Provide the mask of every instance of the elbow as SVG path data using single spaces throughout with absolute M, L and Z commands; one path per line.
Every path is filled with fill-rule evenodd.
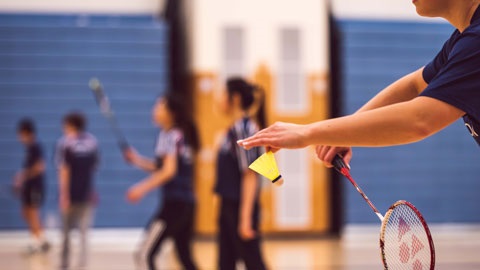
M 430 121 L 425 117 L 417 117 L 412 123 L 413 125 L 411 129 L 411 133 L 412 141 L 418 141 L 428 137 L 435 133 L 436 131 L 431 121 Z

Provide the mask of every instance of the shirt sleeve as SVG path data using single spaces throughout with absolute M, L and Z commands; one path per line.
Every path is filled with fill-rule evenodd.
M 458 33 L 455 31 L 447 42 L 445 42 L 441 50 L 430 63 L 427 64 L 424 69 L 422 74 L 424 79 L 427 84 L 431 82 L 433 78 L 437 75 L 441 68 L 444 66 L 448 59 L 449 51 L 450 51 L 452 46 L 452 42 L 455 38 Z
M 420 95 L 437 99 L 452 105 L 477 119 L 480 119 L 480 35 L 476 35 L 472 33 L 464 33 L 460 40 L 457 41 L 450 52 L 446 61 L 440 68 L 427 87 Z M 426 77 L 429 71 L 427 69 Z M 436 66 L 436 64 L 431 65 Z
M 159 136 L 157 143 L 156 151 L 156 155 L 162 157 L 168 155 L 177 154 L 178 143 L 180 142 L 181 138 L 181 134 L 174 130 L 173 131 L 163 132 L 160 133 Z

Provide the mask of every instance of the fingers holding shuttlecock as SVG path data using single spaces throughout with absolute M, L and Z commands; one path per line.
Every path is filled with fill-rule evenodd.
M 256 172 L 269 179 L 273 183 L 277 186 L 280 186 L 285 182 L 279 172 L 277 164 L 273 152 L 268 151 L 253 162 L 249 167 L 252 170 Z

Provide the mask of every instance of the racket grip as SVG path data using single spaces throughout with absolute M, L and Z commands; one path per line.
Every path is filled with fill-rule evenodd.
M 344 168 L 348 170 L 349 170 L 349 167 L 345 162 L 342 157 L 338 154 L 337 154 L 332 161 L 332 166 L 333 164 L 334 169 L 340 173 L 342 173 L 341 169 L 342 170 Z

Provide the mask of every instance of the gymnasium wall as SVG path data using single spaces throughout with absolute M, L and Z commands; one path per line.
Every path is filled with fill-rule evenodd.
M 24 228 L 24 223 L 21 219 L 19 201 L 11 194 L 9 186 L 14 173 L 21 166 L 24 152 L 22 147 L 16 140 L 16 124 L 19 119 L 26 116 L 33 118 L 38 127 L 39 138 L 46 154 L 48 193 L 44 211 L 47 227 L 58 226 L 58 203 L 57 180 L 52 156 L 56 140 L 61 136 L 61 123 L 63 115 L 72 110 L 81 110 L 89 119 L 88 129 L 99 139 L 101 158 L 100 167 L 96 177 L 96 185 L 99 197 L 95 227 L 142 227 L 157 206 L 158 195 L 155 191 L 138 205 L 127 204 L 124 194 L 128 187 L 146 175 L 125 164 L 107 123 L 100 114 L 87 83 L 91 77 L 99 77 L 117 115 L 119 123 L 131 145 L 147 156 L 152 156 L 158 129 L 151 124 L 151 108 L 157 96 L 165 91 L 167 82 L 167 26 L 156 17 L 144 15 L 99 16 L 11 14 L 1 13 L 0 18 L 0 150 L 0 229 Z
M 76 1 L 54 0 L 24 0 L 20 1 L 10 0 L 0 0 L 0 12 L 14 12 L 19 13 L 23 12 L 34 13 L 80 13 L 89 14 L 93 13 L 112 14 L 137 14 L 141 15 L 150 14 L 155 14 L 161 11 L 165 0 L 137 0 L 133 1 L 129 0 L 88 0 Z
M 0 127 L 0 206 L 0 229 L 23 228 L 18 202 L 9 192 L 8 185 L 14 172 L 21 164 L 23 149 L 16 141 L 14 128 L 17 120 L 23 116 L 31 116 L 37 121 L 41 141 L 47 154 L 49 190 L 45 213 L 49 225 L 54 226 L 57 212 L 57 198 L 55 170 L 52 165 L 52 154 L 55 140 L 61 135 L 60 124 L 62 115 L 72 109 L 83 109 L 89 118 L 91 131 L 99 137 L 102 149 L 102 164 L 97 178 L 100 195 L 100 202 L 95 225 L 103 227 L 122 226 L 142 226 L 156 206 L 157 194 L 152 194 L 138 206 L 131 206 L 125 203 L 123 195 L 127 187 L 145 175 L 123 164 L 104 119 L 100 116 L 87 87 L 87 81 L 92 76 L 99 76 L 103 81 L 127 136 L 139 151 L 146 154 L 151 153 L 157 131 L 150 123 L 150 109 L 153 99 L 165 89 L 166 68 L 165 39 L 167 27 L 152 16 L 160 11 L 164 0 L 102 0 L 67 1 L 57 0 L 0 0 Z M 355 149 L 352 172 L 367 193 L 382 212 L 397 199 L 408 199 L 418 206 L 430 222 L 480 222 L 480 213 L 475 207 L 479 202 L 477 192 L 480 188 L 478 178 L 480 171 L 478 149 L 460 121 L 436 136 L 414 145 L 377 149 Z M 427 63 L 440 48 L 453 29 L 441 20 L 420 18 L 409 0 L 331 0 L 344 42 L 341 47 L 343 68 L 343 114 L 352 113 L 377 92 L 397 78 Z M 253 76 L 257 68 L 257 59 L 266 59 L 274 68 L 277 55 L 260 41 L 269 31 L 260 27 L 249 39 L 246 73 Z M 347 223 L 376 223 L 376 218 L 349 184 L 345 182 L 346 201 L 345 210 Z M 323 62 L 314 59 L 327 57 L 327 48 L 310 31 L 307 36 L 314 38 L 311 42 L 302 43 L 309 55 L 305 58 L 307 71 L 322 73 L 326 67 Z M 197 70 L 220 72 L 220 54 L 205 54 L 209 39 L 203 39 L 197 48 Z M 299 21 L 293 15 L 285 20 L 283 26 L 295 25 Z M 91 13 L 112 14 L 111 16 L 67 15 L 73 13 L 86 14 Z M 312 16 L 304 16 L 310 26 L 319 21 Z M 79 36 L 69 36 L 59 30 L 84 33 Z M 318 94 L 318 84 L 314 80 L 311 92 Z M 234 26 L 241 20 L 232 16 L 230 23 Z M 291 13 L 303 13 L 302 8 L 291 8 Z M 256 14 L 259 23 L 269 15 Z M 49 39 L 60 42 L 61 46 L 53 46 Z M 32 14 L 58 13 L 59 15 L 25 15 Z M 259 55 L 257 48 L 262 49 L 267 57 Z M 79 48 L 89 48 L 85 54 L 81 54 Z M 258 29 L 257 25 L 246 24 L 248 28 Z
M 354 149 L 354 158 L 352 162 L 352 173 L 369 197 L 377 206 L 381 212 L 385 212 L 389 206 L 397 200 L 404 199 L 412 202 L 422 211 L 428 222 L 445 223 L 465 223 L 480 222 L 480 211 L 476 206 L 480 203 L 480 199 L 477 195 L 480 188 L 480 150 L 469 134 L 461 121 L 457 122 L 438 134 L 421 142 L 412 145 L 373 149 L 359 148 Z M 345 1 L 334 1 L 343 42 L 341 49 L 342 54 L 343 114 L 353 113 L 380 90 L 401 76 L 413 71 L 426 64 L 434 57 L 454 29 L 448 24 L 438 19 L 420 19 L 409 1 L 402 4 L 397 1 L 380 2 L 376 0 L 364 1 Z M 345 182 L 346 202 L 345 206 L 346 222 L 350 224 L 363 223 L 376 223 L 378 220 L 351 185 Z M 354 2 L 362 2 L 361 6 Z

